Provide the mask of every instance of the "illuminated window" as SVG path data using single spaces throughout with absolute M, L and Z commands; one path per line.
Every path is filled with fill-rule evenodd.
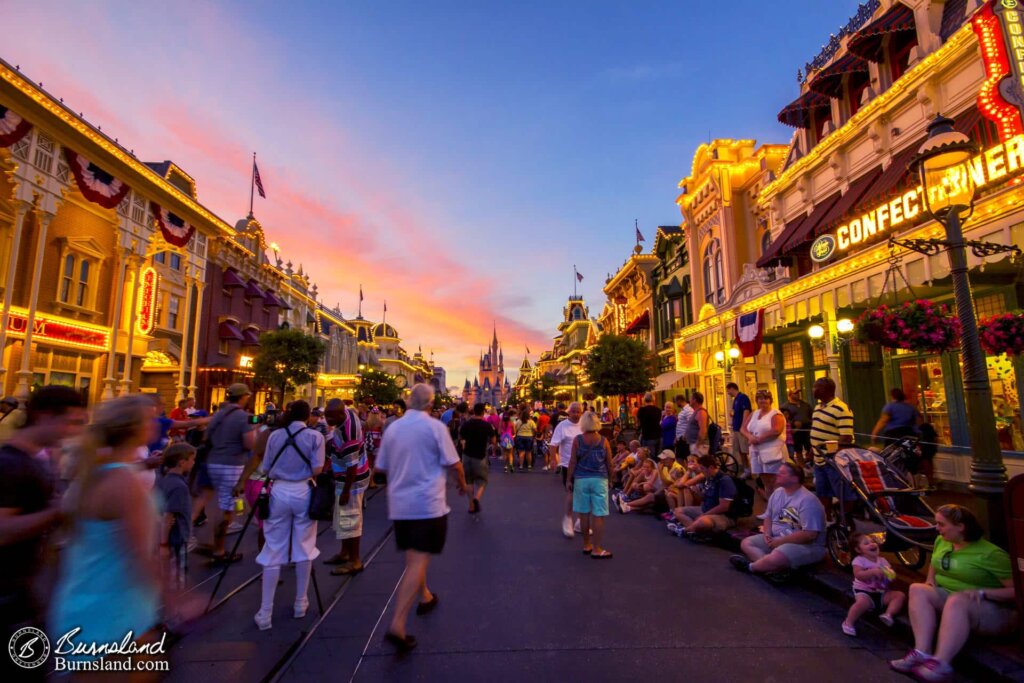
M 797 341 L 782 344 L 782 358 L 783 370 L 795 369 L 802 368 L 804 364 L 803 351 L 801 342 Z
M 725 295 L 724 262 L 720 243 L 718 239 L 713 239 L 704 251 L 703 260 L 703 279 L 705 294 L 706 303 L 719 304 L 724 303 Z
M 179 319 L 180 297 L 171 295 L 168 299 L 167 308 L 167 320 L 166 325 L 169 329 L 173 329 L 177 330 L 179 326 Z
M 62 260 L 61 276 L 58 294 L 58 300 L 62 303 L 84 308 L 92 308 L 92 282 L 95 270 L 95 263 L 89 258 L 84 255 L 73 252 L 66 252 Z
M 997 294 L 980 297 L 975 300 L 975 305 L 977 318 L 981 319 L 1004 313 L 1006 312 L 1005 297 L 1001 294 Z

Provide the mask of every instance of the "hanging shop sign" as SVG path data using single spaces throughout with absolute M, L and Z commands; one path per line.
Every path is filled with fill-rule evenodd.
M 155 327 L 158 283 L 158 276 L 156 271 L 151 265 L 140 271 L 140 281 L 138 293 L 138 307 L 137 330 L 140 334 L 149 335 Z
M 1022 113 L 1024 109 L 1024 4 L 1019 0 L 991 0 L 972 16 L 972 27 L 978 38 L 987 77 L 981 87 L 978 97 L 979 110 L 998 127 L 1001 139 L 1006 140 L 1023 133 Z
M 106 330 L 88 327 L 69 321 L 36 315 L 33 321 L 33 340 L 54 342 L 59 344 L 101 351 L 107 351 L 109 344 L 109 334 Z M 7 330 L 10 335 L 17 337 L 23 337 L 27 329 L 28 323 L 27 311 L 11 309 Z
M 880 203 L 837 227 L 833 232 L 823 235 L 812 243 L 810 257 L 817 262 L 823 262 L 835 255 L 841 256 L 858 246 L 875 242 L 879 236 L 923 222 L 928 219 L 923 187 L 919 185 L 889 200 Z M 945 186 L 954 187 L 970 181 L 979 189 L 1004 181 L 1014 176 L 1024 173 L 1024 133 L 985 150 L 960 166 L 950 169 Z M 931 188 L 932 193 L 944 191 L 943 185 Z

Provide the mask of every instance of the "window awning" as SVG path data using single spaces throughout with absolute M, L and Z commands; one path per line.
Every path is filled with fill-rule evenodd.
M 757 267 L 768 267 L 782 261 L 792 254 L 792 249 L 794 245 L 800 244 L 811 234 L 840 198 L 840 194 L 836 192 L 825 200 L 814 207 L 811 214 L 798 223 L 788 225 L 779 238 L 772 242 L 767 253 L 757 261 Z
M 676 371 L 672 371 L 660 374 L 656 379 L 653 391 L 657 392 L 661 391 L 665 391 L 669 389 L 676 383 L 685 377 L 685 373 Z
M 259 341 L 260 332 L 257 328 L 247 327 L 242 333 L 242 346 L 258 346 L 260 342 Z
M 264 294 L 264 305 L 268 307 L 277 307 L 285 310 L 289 310 L 292 308 L 289 306 L 273 292 L 268 289 Z
M 916 31 L 913 11 L 906 6 L 897 2 L 884 15 L 860 29 L 850 39 L 847 46 L 849 52 L 864 59 L 878 63 L 882 63 L 884 59 L 883 49 L 884 39 L 887 35 L 912 32 Z
M 255 281 L 250 279 L 245 285 L 244 296 L 248 298 L 264 298 L 264 293 L 256 283 Z
M 806 214 L 802 214 L 785 225 L 777 238 L 772 240 L 766 253 L 762 255 L 756 263 L 757 266 L 762 268 L 772 266 L 777 262 L 782 260 L 782 248 L 791 237 L 799 230 L 808 217 Z
M 650 328 L 650 317 L 649 312 L 645 310 L 627 326 L 623 332 L 623 334 L 634 334 Z
M 241 331 L 235 323 L 229 320 L 226 320 L 219 323 L 218 330 L 218 334 L 220 339 L 225 341 L 230 340 L 241 341 L 244 339 Z
M 228 268 L 223 272 L 222 281 L 223 287 L 246 287 L 245 283 L 236 271 L 232 268 Z
M 847 53 L 815 75 L 809 84 L 809 88 L 815 92 L 828 97 L 840 97 L 842 93 L 843 81 L 844 76 L 858 74 L 864 81 L 868 80 L 868 62 L 856 55 Z
M 811 124 L 812 112 L 817 111 L 831 111 L 831 103 L 829 98 L 814 91 L 807 91 L 796 100 L 780 111 L 777 117 L 780 122 L 786 125 L 797 128 L 810 128 Z

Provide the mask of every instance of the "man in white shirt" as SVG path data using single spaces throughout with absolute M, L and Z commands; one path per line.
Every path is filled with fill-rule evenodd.
M 553 458 L 557 459 L 559 465 L 557 469 L 561 474 L 563 481 L 563 488 L 567 487 L 568 467 L 571 459 L 573 443 L 576 437 L 582 434 L 579 422 L 582 414 L 581 404 L 574 402 L 569 405 L 568 412 L 568 419 L 560 421 L 554 430 L 549 444 Z M 574 534 L 572 511 L 572 493 L 568 491 L 566 495 L 565 512 L 562 523 L 563 534 L 568 538 L 572 538 Z
M 406 555 L 406 570 L 397 590 L 396 610 L 385 639 L 403 653 L 417 646 L 415 638 L 406 633 L 406 620 L 414 602 L 420 597 L 417 614 L 426 614 L 436 607 L 439 598 L 427 588 L 426 574 L 431 554 L 441 554 L 446 538 L 448 508 L 445 489 L 448 473 L 455 473 L 459 495 L 466 493 L 467 487 L 461 462 L 447 428 L 428 413 L 433 406 L 434 390 L 430 384 L 416 384 L 411 392 L 406 412 L 385 431 L 377 454 L 375 468 L 388 474 L 387 498 L 389 519 L 393 522 L 397 547 Z
M 688 401 L 684 395 L 680 394 L 675 397 L 675 401 L 677 409 L 677 422 L 675 432 L 675 451 L 677 458 L 689 455 L 688 444 L 684 453 L 682 444 L 686 444 L 685 435 L 694 412 Z

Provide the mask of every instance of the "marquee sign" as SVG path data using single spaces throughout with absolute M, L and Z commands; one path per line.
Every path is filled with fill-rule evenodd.
M 33 339 L 57 343 L 100 351 L 106 351 L 109 346 L 109 334 L 105 330 L 86 327 L 72 322 L 37 315 L 33 322 Z M 26 312 L 17 312 L 12 309 L 10 313 L 7 330 L 12 336 L 23 337 L 28 327 L 28 317 Z
M 978 38 L 986 73 L 986 79 L 983 83 L 978 96 L 979 111 L 998 126 L 1001 138 L 1005 141 L 1024 132 L 1022 117 L 1024 110 L 1024 3 L 1020 0 L 991 0 L 972 16 L 972 26 Z
M 138 305 L 137 330 L 140 334 L 148 335 L 153 331 L 156 321 L 157 292 L 158 288 L 158 276 L 156 271 L 151 265 L 140 271 L 140 283 L 138 293 Z
M 898 196 L 878 204 L 838 227 L 831 233 L 820 236 L 811 246 L 810 257 L 817 262 L 827 261 L 837 253 L 841 256 L 852 248 L 873 241 L 881 235 L 926 221 L 928 216 L 925 205 L 924 188 L 919 185 Z M 980 189 L 1024 172 L 1024 134 L 1019 134 L 978 154 L 960 166 L 950 169 L 948 176 L 948 186 L 955 186 L 966 182 L 969 176 L 976 188 Z M 930 188 L 933 193 L 945 192 L 942 186 Z

